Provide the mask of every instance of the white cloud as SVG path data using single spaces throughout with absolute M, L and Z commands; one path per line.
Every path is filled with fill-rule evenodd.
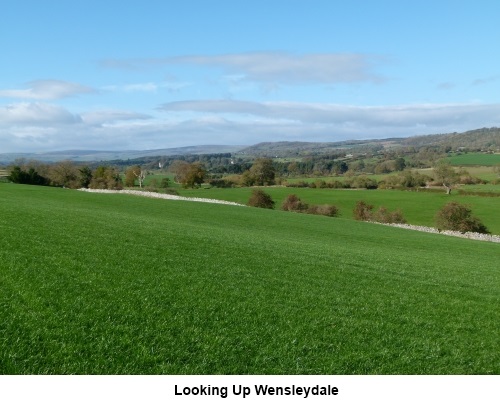
M 105 110 L 74 114 L 58 106 L 39 103 L 22 103 L 0 107 L 0 152 L 21 152 L 72 149 L 99 149 L 104 150 L 151 149 L 206 144 L 230 144 L 245 145 L 268 141 L 335 141 L 351 139 L 383 138 L 453 132 L 500 125 L 500 104 L 428 104 L 385 106 L 349 106 L 332 104 L 273 102 L 261 103 L 239 100 L 192 100 L 161 105 L 162 116 L 154 117 L 131 111 L 113 111 Z
M 454 88 L 455 86 L 456 88 L 456 84 L 452 82 L 441 82 L 443 83 L 439 83 L 436 87 L 436 89 L 441 90 L 449 90 Z
M 483 85 L 490 84 L 499 80 L 500 80 L 500 75 L 495 75 L 497 76 L 492 76 L 484 78 L 475 79 L 472 83 L 473 86 L 478 86 Z
M 362 82 L 379 82 L 385 79 L 374 71 L 375 66 L 386 59 L 380 56 L 355 53 L 329 53 L 307 54 L 295 54 L 283 52 L 254 52 L 247 53 L 216 55 L 192 55 L 155 59 L 140 59 L 124 61 L 116 60 L 107 60 L 101 62 L 104 67 L 138 69 L 149 66 L 170 65 L 187 65 L 210 66 L 222 68 L 230 75 L 241 77 L 245 80 L 257 82 L 287 84 L 312 84 L 317 83 L 326 84 Z
M 403 129 L 401 136 L 409 135 L 407 129 L 418 127 L 438 127 L 447 125 L 461 127 L 468 125 L 482 127 L 488 122 L 492 125 L 500 124 L 500 104 L 427 104 L 388 106 L 355 106 L 318 103 L 306 103 L 272 102 L 262 103 L 233 100 L 194 100 L 188 101 L 167 103 L 162 105 L 159 109 L 168 112 L 178 112 L 182 111 L 202 113 L 233 114 L 246 114 L 264 118 L 289 120 L 306 124 L 347 125 L 354 125 L 375 131 L 382 126 L 387 127 L 398 127 Z
M 140 92 L 146 92 L 153 93 L 163 89 L 167 90 L 169 92 L 175 92 L 179 91 L 184 88 L 188 87 L 192 85 L 192 83 L 186 82 L 161 82 L 157 83 L 153 82 L 146 82 L 144 83 L 133 83 L 122 85 L 110 85 L 102 87 L 102 90 L 108 91 L 123 92 L 127 93 Z
M 40 125 L 66 125 L 81 122 L 81 118 L 77 115 L 72 114 L 64 108 L 57 106 L 48 104 L 38 103 L 17 103 L 4 106 L 0 106 L 0 128 L 6 125 L 17 125 L 21 126 Z
M 58 80 L 38 80 L 27 83 L 27 89 L 10 89 L 0 90 L 0 97 L 8 98 L 21 99 L 44 100 L 52 100 L 64 98 L 82 94 L 95 93 L 95 90 L 89 87 L 74 83 Z
M 84 124 L 92 126 L 108 124 L 113 123 L 120 121 L 146 120 L 152 117 L 148 115 L 126 111 L 110 110 L 98 110 L 100 111 L 95 111 L 84 113 L 81 116 Z

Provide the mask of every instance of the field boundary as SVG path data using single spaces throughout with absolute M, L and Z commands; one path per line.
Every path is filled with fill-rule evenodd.
M 90 189 L 82 188 L 77 191 L 82 191 L 95 193 L 112 194 L 124 194 L 135 195 L 144 197 L 174 200 L 190 201 L 208 203 L 229 205 L 246 207 L 247 206 L 239 203 L 221 200 L 203 198 L 195 197 L 184 197 L 176 195 L 144 191 L 132 190 L 119 190 L 97 189 Z
M 411 225 L 407 224 L 390 223 L 386 223 L 372 222 L 378 224 L 412 230 L 423 232 L 438 234 L 476 240 L 493 242 L 496 243 L 500 243 L 500 236 L 498 235 L 484 234 L 472 232 L 467 232 L 463 233 L 456 231 L 445 230 L 441 231 L 435 228 L 422 226 Z

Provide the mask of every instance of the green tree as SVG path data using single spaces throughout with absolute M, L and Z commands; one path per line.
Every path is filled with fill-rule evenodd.
M 162 177 L 160 184 L 160 188 L 168 188 L 170 185 L 170 179 L 168 177 L 164 177 L 163 179 Z
M 404 170 L 406 166 L 405 159 L 401 157 L 398 157 L 394 162 L 394 167 L 395 171 L 400 171 Z
M 249 206 L 262 208 L 273 209 L 275 205 L 275 201 L 273 201 L 271 196 L 263 191 L 259 189 L 253 189 L 248 204 Z
M 93 189 L 113 189 L 118 190 L 123 188 L 123 183 L 121 179 L 120 174 L 116 168 L 104 166 L 99 166 L 93 173 L 92 180 L 88 186 Z
M 137 179 L 139 183 L 139 187 L 142 188 L 146 175 L 146 170 L 142 169 L 139 165 L 128 167 L 125 173 L 125 186 L 128 187 L 134 187 L 135 185 L 135 180 Z
M 134 166 L 132 167 L 128 167 L 125 172 L 125 182 L 124 182 L 126 187 L 134 187 L 135 185 L 136 177 L 134 173 L 134 167 L 137 171 L 138 168 L 140 170 L 139 166 Z
M 188 173 L 190 168 L 190 164 L 188 162 L 181 160 L 174 160 L 169 166 L 169 171 L 173 173 L 174 173 L 174 181 L 181 184 L 185 184 L 186 180 L 186 177 Z
M 457 231 L 462 233 L 466 232 L 489 233 L 489 232 L 485 225 L 476 217 L 472 216 L 472 212 L 470 208 L 455 201 L 447 203 L 436 215 L 436 224 L 438 229 Z
M 342 161 L 335 161 L 332 167 L 332 172 L 338 175 L 346 173 L 349 169 L 349 167 L 346 162 Z
M 273 185 L 275 182 L 275 169 L 272 160 L 268 158 L 257 158 L 253 164 L 249 171 L 250 176 L 253 180 L 253 185 L 264 186 Z
M 442 184 L 446 191 L 446 194 L 451 194 L 452 187 L 457 183 L 458 179 L 458 175 L 450 164 L 442 162 L 434 169 L 434 176 L 436 181 Z
M 190 187 L 190 188 L 199 187 L 204 181 L 205 176 L 206 172 L 203 165 L 199 162 L 191 163 L 188 168 L 185 176 L 182 182 L 183 187 L 187 188 Z
M 18 166 L 14 166 L 11 171 L 8 179 L 14 183 L 24 184 L 39 185 L 49 185 L 49 180 L 39 174 L 35 168 L 30 167 L 27 171 Z
M 26 184 L 28 178 L 27 173 L 22 170 L 20 166 L 14 166 L 11 170 L 9 176 L 8 175 L 8 180 L 14 183 L 21 184 Z
M 88 188 L 92 180 L 92 171 L 89 166 L 85 166 L 79 169 L 80 175 L 79 174 L 80 182 L 80 186 L 84 188 Z
M 52 184 L 56 186 L 60 186 L 72 188 L 77 188 L 80 184 L 78 177 L 79 173 L 77 168 L 74 163 L 68 160 L 66 160 L 53 164 L 50 168 L 49 173 L 49 177 Z

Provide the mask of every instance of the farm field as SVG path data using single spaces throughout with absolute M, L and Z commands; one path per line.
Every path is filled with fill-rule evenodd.
M 311 204 L 332 204 L 340 207 L 340 217 L 352 219 L 352 212 L 356 202 L 362 200 L 377 207 L 384 206 L 390 210 L 401 209 L 408 223 L 415 225 L 434 226 L 434 220 L 436 212 L 449 201 L 456 201 L 470 206 L 474 215 L 480 218 L 492 233 L 500 235 L 500 197 L 485 197 L 466 195 L 459 195 L 456 190 L 449 196 L 442 192 L 383 190 L 319 189 L 275 187 L 267 187 L 263 190 L 272 196 L 278 208 L 287 195 L 295 194 L 304 201 Z M 252 188 L 235 188 L 221 189 L 213 188 L 211 189 L 202 189 L 188 190 L 178 189 L 182 196 L 212 198 L 231 201 L 246 204 L 251 194 Z
M 455 166 L 492 166 L 500 163 L 500 154 L 471 153 L 452 156 L 447 159 L 449 163 Z
M 0 339 L 0 374 L 499 374 L 500 350 L 498 339 L 500 299 L 499 245 L 417 232 L 348 220 L 252 208 L 188 202 L 159 200 L 123 195 L 103 195 L 56 188 L 0 184 Z

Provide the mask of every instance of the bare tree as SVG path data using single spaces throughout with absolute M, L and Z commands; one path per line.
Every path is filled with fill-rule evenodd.
M 137 178 L 139 182 L 139 187 L 142 188 L 147 172 L 141 168 L 140 167 L 137 169 L 133 170 L 133 173 Z

